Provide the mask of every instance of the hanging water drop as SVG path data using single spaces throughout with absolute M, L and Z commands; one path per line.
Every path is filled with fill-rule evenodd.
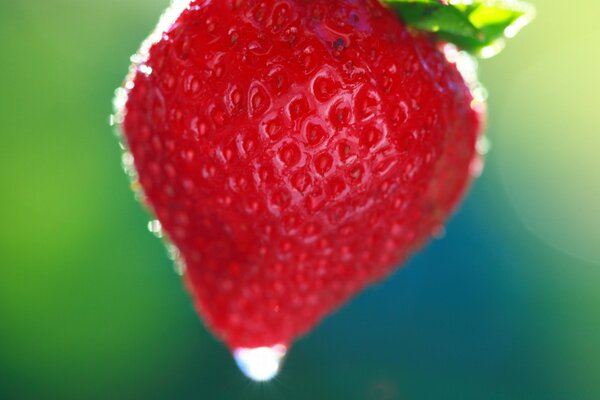
M 250 379 L 259 382 L 264 382 L 273 379 L 278 373 L 287 351 L 286 346 L 280 344 L 270 347 L 246 348 L 238 348 L 234 350 L 233 355 L 236 362 L 240 370 Z

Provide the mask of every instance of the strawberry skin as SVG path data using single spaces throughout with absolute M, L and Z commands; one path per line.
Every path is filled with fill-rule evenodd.
M 135 61 L 126 85 L 127 97 L 122 110 L 122 128 L 146 201 L 186 264 L 185 278 L 198 310 L 212 331 L 231 348 L 287 345 L 366 286 L 384 278 L 438 230 L 455 207 L 471 179 L 478 158 L 475 148 L 483 118 L 463 76 L 430 36 L 407 29 L 393 13 L 375 0 L 197 0 L 192 2 L 154 35 Z

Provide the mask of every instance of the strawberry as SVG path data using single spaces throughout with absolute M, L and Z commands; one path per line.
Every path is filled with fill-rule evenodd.
M 480 162 L 475 145 L 482 129 L 483 103 L 472 95 L 473 85 L 460 72 L 450 46 L 439 44 L 431 34 L 408 28 L 392 10 L 375 0 L 197 0 L 176 3 L 134 60 L 129 76 L 118 98 L 118 119 L 135 167 L 136 182 L 143 190 L 143 198 L 178 251 L 185 268 L 184 277 L 198 310 L 211 330 L 239 355 L 271 347 L 280 358 L 286 347 L 363 288 L 384 278 L 440 229 L 463 195 Z

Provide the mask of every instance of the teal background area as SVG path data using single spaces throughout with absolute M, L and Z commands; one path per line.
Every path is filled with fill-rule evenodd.
M 168 0 L 36 0 L 0 1 L 0 385 L 0 399 L 365 399 L 369 400 L 440 399 L 600 399 L 600 131 L 598 94 L 600 90 L 600 2 L 589 0 L 573 1 L 537 0 L 538 18 L 498 56 L 481 64 L 481 78 L 490 93 L 488 135 L 492 144 L 484 173 L 447 227 L 445 238 L 433 242 L 387 281 L 361 294 L 293 347 L 280 377 L 266 384 L 251 383 L 239 373 L 226 349 L 207 332 L 195 311 L 161 243 L 147 231 L 148 216 L 134 199 L 120 165 L 120 152 L 108 122 L 113 92 L 126 74 L 130 56 L 153 27 Z

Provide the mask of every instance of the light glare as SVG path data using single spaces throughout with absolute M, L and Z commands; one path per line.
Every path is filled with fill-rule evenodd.
M 264 382 L 273 379 L 278 373 L 287 350 L 285 346 L 281 345 L 277 345 L 270 347 L 246 348 L 237 348 L 234 352 L 233 356 L 239 368 L 248 378 L 258 382 Z

